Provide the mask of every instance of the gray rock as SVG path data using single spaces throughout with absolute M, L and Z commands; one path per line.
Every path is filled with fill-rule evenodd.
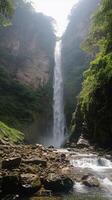
M 83 148 L 87 147 L 88 148 L 90 146 L 88 140 L 85 139 L 81 136 L 78 141 L 77 144 L 78 149 L 79 148 Z
M 99 182 L 97 178 L 91 175 L 84 175 L 82 178 L 82 182 L 85 186 L 92 187 L 99 187 L 100 186 Z
M 26 164 L 33 164 L 40 165 L 44 167 L 48 166 L 47 165 L 47 162 L 45 160 L 37 159 L 26 159 L 21 161 Z

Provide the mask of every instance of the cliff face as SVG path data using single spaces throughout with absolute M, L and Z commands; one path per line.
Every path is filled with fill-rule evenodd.
M 76 107 L 77 101 L 77 96 L 78 96 L 81 89 L 82 76 L 84 71 L 87 67 L 89 63 L 90 57 L 81 49 L 81 45 L 85 38 L 87 34 L 89 29 L 90 19 L 93 12 L 96 8 L 98 4 L 99 0 L 81 0 L 72 10 L 69 19 L 69 23 L 64 35 L 63 34 L 62 44 L 63 72 L 64 81 L 65 111 L 67 122 L 69 128 L 72 117 L 72 114 L 74 111 Z
M 0 106 L 0 120 L 4 122 L 10 126 L 18 129 L 24 131 L 26 136 L 26 140 L 30 141 L 36 142 L 39 135 L 43 134 L 43 128 L 45 134 L 51 126 L 52 120 L 52 85 L 54 61 L 54 55 L 55 37 L 53 27 L 53 20 L 49 17 L 43 15 L 43 14 L 35 12 L 30 4 L 23 1 L 19 1 L 15 1 L 18 3 L 16 6 L 15 12 L 12 19 L 12 25 L 4 28 L 0 28 L 0 36 L 1 40 L 0 45 Z
M 48 22 L 52 19 L 49 19 L 43 15 L 42 14 L 34 13 L 34 11 L 26 10 L 22 8 L 18 8 L 15 12 L 12 22 L 12 26 L 5 28 L 0 31 L 0 35 L 1 39 L 0 48 L 1 53 L 0 58 L 0 64 L 3 64 L 6 68 L 8 72 L 12 74 L 14 78 L 18 80 L 22 83 L 28 85 L 32 86 L 31 87 L 36 89 L 40 86 L 42 86 L 48 82 L 50 74 L 50 71 L 53 66 L 54 53 L 55 37 L 53 34 L 52 25 L 50 28 L 50 22 Z M 44 23 L 45 25 L 45 23 L 49 25 L 48 30 L 49 31 L 45 30 Z M 22 19 L 22 17 L 27 17 L 25 16 L 29 14 L 29 19 Z M 43 23 L 43 27 L 41 24 L 39 23 Z M 44 31 L 45 31 L 47 32 L 45 34 Z M 47 37 L 51 37 L 52 38 L 47 38 Z M 6 60 L 6 56 L 8 57 Z M 38 21 L 40 20 L 41 22 Z
M 87 38 L 84 43 L 84 49 L 90 54 L 95 56 L 89 64 L 89 69 L 84 72 L 84 80 L 82 85 L 82 89 L 79 96 L 77 108 L 73 118 L 71 126 L 72 128 L 72 135 L 71 140 L 77 140 L 81 134 L 91 142 L 97 144 L 102 147 L 112 148 L 112 89 L 111 91 L 112 83 L 112 2 L 108 0 L 104 1 L 102 0 L 98 8 L 96 13 L 95 13 L 91 24 L 91 28 Z

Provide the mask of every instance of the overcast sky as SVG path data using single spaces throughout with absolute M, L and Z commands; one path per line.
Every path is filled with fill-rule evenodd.
M 70 13 L 71 8 L 80 0 L 32 0 L 32 3 L 33 1 L 35 7 L 38 12 L 42 12 L 47 15 L 52 17 L 56 20 L 57 24 L 57 29 L 58 35 L 61 35 L 65 29 L 65 28 L 67 24 L 67 17 Z

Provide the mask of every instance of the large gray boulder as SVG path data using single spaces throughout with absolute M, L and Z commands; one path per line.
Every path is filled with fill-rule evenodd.
M 47 179 L 43 180 L 43 183 L 44 187 L 46 190 L 50 190 L 54 193 L 66 193 L 70 191 L 73 187 L 73 181 L 69 178 L 66 176 L 59 176 L 54 173 L 51 173 Z

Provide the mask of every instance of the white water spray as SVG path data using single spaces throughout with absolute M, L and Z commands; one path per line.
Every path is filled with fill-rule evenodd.
M 64 140 L 64 131 L 65 127 L 64 118 L 64 112 L 63 95 L 63 82 L 61 64 L 61 43 L 59 40 L 56 44 L 55 55 L 55 60 L 54 77 L 54 94 L 53 98 L 54 102 L 53 107 L 53 138 L 55 147 L 60 147 Z

